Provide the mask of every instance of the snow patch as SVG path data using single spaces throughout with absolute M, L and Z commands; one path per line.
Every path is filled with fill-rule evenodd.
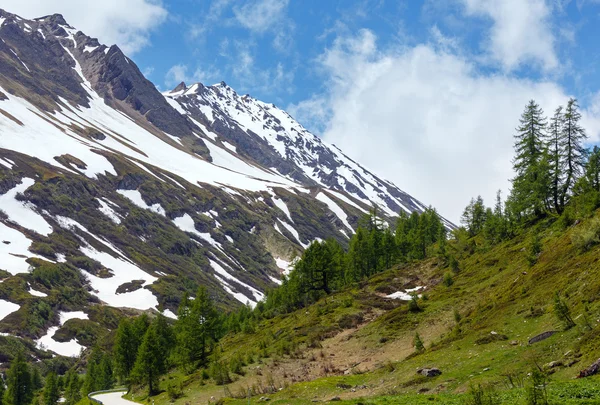
M 4 211 L 12 221 L 26 228 L 34 231 L 44 236 L 48 236 L 54 230 L 43 217 L 34 210 L 34 205 L 28 202 L 22 202 L 15 199 L 17 193 L 22 193 L 36 182 L 30 178 L 23 178 L 21 183 L 4 194 L 0 196 L 0 210 Z
M 151 211 L 159 214 L 163 216 L 167 216 L 166 215 L 164 208 L 158 203 L 152 205 L 148 205 L 143 199 L 141 193 L 137 190 L 117 190 L 117 192 L 127 198 L 137 206 L 143 209 L 147 209 Z
M 20 305 L 12 303 L 8 301 L 0 299 L 0 321 L 10 314 L 20 309 Z

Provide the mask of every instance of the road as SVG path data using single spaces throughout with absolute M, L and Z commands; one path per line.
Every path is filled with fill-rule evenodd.
M 134 402 L 124 399 L 121 396 L 125 394 L 125 392 L 112 392 L 114 393 L 109 393 L 94 395 L 93 398 L 101 401 L 105 405 L 131 405 L 135 404 Z

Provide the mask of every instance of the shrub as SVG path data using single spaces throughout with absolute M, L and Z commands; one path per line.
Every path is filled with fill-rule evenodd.
M 442 282 L 444 286 L 449 287 L 453 285 L 454 283 L 454 281 L 451 273 L 449 272 L 445 272 L 447 273 L 444 273 Z
M 558 292 L 556 292 L 554 298 L 554 307 L 553 305 L 554 312 L 559 321 L 563 324 L 565 330 L 569 330 L 576 325 L 570 314 L 570 310 L 568 306 L 564 300 L 563 301 Z
M 582 226 L 574 230 L 571 236 L 571 240 L 573 245 L 578 249 L 582 251 L 587 251 L 593 246 L 600 242 L 600 218 L 595 218 L 586 225 L 588 226 Z
M 531 379 L 526 391 L 526 401 L 527 405 L 548 405 L 547 377 L 537 366 L 531 371 Z
M 169 399 L 173 402 L 177 399 L 183 396 L 183 390 L 181 384 L 178 384 L 170 383 L 167 388 L 167 392 Z
M 414 347 L 416 352 L 420 353 L 424 351 L 425 349 L 424 343 L 423 342 L 418 332 L 416 332 L 413 341 L 413 347 Z
M 542 250 L 542 246 L 540 237 L 537 233 L 531 241 L 530 245 L 528 249 L 527 260 L 530 267 L 531 267 L 536 264 L 539 256 Z
M 232 381 L 231 377 L 229 373 L 229 370 L 226 363 L 219 361 L 213 361 L 210 366 L 209 373 L 210 377 L 214 380 L 216 385 L 223 385 L 231 383 Z
M 409 302 L 408 307 L 408 308 L 410 312 L 419 312 L 422 310 L 421 309 L 418 303 L 418 297 L 415 295 L 414 294 Z
M 468 405 L 496 405 L 501 403 L 499 398 L 492 386 L 484 387 L 478 383 L 477 387 L 472 385 L 467 393 L 467 397 L 463 404 Z

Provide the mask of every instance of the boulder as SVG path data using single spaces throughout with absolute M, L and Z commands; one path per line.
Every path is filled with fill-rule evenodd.
M 529 339 L 529 344 L 533 344 L 539 342 L 548 338 L 554 335 L 558 331 L 546 331 Z
M 591 376 L 597 374 L 600 370 L 600 359 L 597 359 L 591 366 L 580 372 L 577 378 L 582 378 Z
M 417 371 L 417 373 L 422 375 L 426 377 L 435 377 L 440 375 L 443 373 L 437 368 L 425 368 Z

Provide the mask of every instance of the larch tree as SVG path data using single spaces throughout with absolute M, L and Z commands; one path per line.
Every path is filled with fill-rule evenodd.
M 132 377 L 135 381 L 146 385 L 148 389 L 148 396 L 152 395 L 157 391 L 160 376 L 166 372 L 166 359 L 165 354 L 160 345 L 160 341 L 153 324 L 147 328 L 138 351 L 135 365 L 132 371 Z
M 43 393 L 43 405 L 55 405 L 58 401 L 60 397 L 60 393 L 59 389 L 57 376 L 54 372 L 50 372 L 46 377 L 45 387 Z
M 512 182 L 513 201 L 516 209 L 528 216 L 540 217 L 545 207 L 546 192 L 540 185 L 540 181 L 543 175 L 540 165 L 544 151 L 544 142 L 546 126 L 546 120 L 541 107 L 532 99 L 527 105 L 520 119 L 520 124 L 516 130 L 514 149 L 516 154 L 513 161 L 513 168 L 516 174 Z
M 13 360 L 7 374 L 7 390 L 5 394 L 4 402 L 9 405 L 29 405 L 33 397 L 34 390 L 33 388 L 30 368 L 26 362 L 23 354 L 19 351 Z
M 561 204 L 561 197 L 562 183 L 564 179 L 564 169 L 561 157 L 561 137 L 563 132 L 564 122 L 563 106 L 559 106 L 550 120 L 546 141 L 550 170 L 549 174 L 550 178 L 550 187 L 549 192 L 551 201 L 555 211 L 560 215 L 564 208 Z
M 580 124 L 581 116 L 577 100 L 573 98 L 569 100 L 565 109 L 563 129 L 561 133 L 560 142 L 560 152 L 561 164 L 563 165 L 565 173 L 565 179 L 562 188 L 560 198 L 560 206 L 564 207 L 570 196 L 575 183 L 583 173 L 586 161 L 586 157 L 587 152 L 583 144 L 587 137 L 585 130 Z

